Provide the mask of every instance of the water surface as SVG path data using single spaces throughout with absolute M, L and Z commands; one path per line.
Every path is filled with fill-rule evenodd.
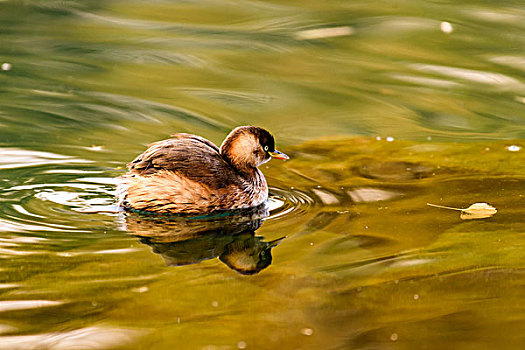
M 0 349 L 111 349 L 207 349 L 518 348 L 523 346 L 524 219 L 525 53 L 525 8 L 521 2 L 380 1 L 375 3 L 339 1 L 65 1 L 0 1 Z M 292 157 L 288 162 L 273 161 L 261 167 L 271 187 L 267 212 L 216 220 L 167 220 L 115 212 L 115 177 L 125 173 L 125 165 L 147 146 L 176 132 L 195 132 L 219 144 L 232 127 L 245 124 L 265 126 L 276 136 L 278 147 Z M 499 210 L 491 219 L 462 220 L 458 212 L 428 207 L 428 203 L 464 208 L 476 202 L 488 202 Z

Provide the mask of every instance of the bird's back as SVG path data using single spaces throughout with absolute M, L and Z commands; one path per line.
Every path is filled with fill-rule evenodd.
M 143 176 L 159 174 L 166 171 L 174 172 L 192 181 L 205 184 L 212 189 L 215 189 L 230 185 L 235 177 L 235 172 L 223 158 L 220 154 L 219 149 L 215 144 L 201 137 L 194 135 L 181 133 L 172 135 L 173 138 L 156 142 L 150 145 L 148 149 L 127 165 L 131 175 L 132 174 Z

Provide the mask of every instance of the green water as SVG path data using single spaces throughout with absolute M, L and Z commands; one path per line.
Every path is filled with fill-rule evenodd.
M 0 1 L 0 350 L 27 349 L 516 349 L 524 346 L 525 304 L 524 244 L 525 202 L 525 6 L 521 1 L 285 1 L 7 1 Z M 202 220 L 164 219 L 115 212 L 115 177 L 125 173 L 125 165 L 150 144 L 178 131 L 199 134 L 218 144 L 233 127 L 246 124 L 265 126 L 276 136 L 278 148 L 291 156 L 288 162 L 273 161 L 262 166 L 270 187 L 269 212 Z M 428 207 L 427 203 L 463 208 L 485 201 L 499 210 L 492 218 L 462 220 L 458 211 Z

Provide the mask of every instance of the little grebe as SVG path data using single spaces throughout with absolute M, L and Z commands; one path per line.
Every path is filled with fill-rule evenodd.
M 182 133 L 175 134 L 169 139 L 153 143 L 146 151 L 128 164 L 129 172 L 121 177 L 118 189 L 120 203 L 125 209 L 163 214 L 199 214 L 255 207 L 266 201 L 268 197 L 268 188 L 265 178 L 257 167 L 273 158 L 288 159 L 286 155 L 276 150 L 274 138 L 267 130 L 253 126 L 241 126 L 233 130 L 226 138 L 219 149 L 215 144 L 199 136 Z

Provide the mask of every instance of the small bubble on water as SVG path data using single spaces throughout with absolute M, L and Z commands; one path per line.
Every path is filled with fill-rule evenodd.
M 247 346 L 246 342 L 242 341 L 239 341 L 237 344 L 238 349 L 245 349 Z
M 430 137 L 429 135 L 427 138 L 428 141 L 431 141 L 432 139 L 431 135 Z
M 315 244 L 312 242 L 310 242 L 310 246 L 313 246 Z
M 418 300 L 419 299 L 419 295 L 418 294 L 414 294 L 413 298 L 415 299 L 413 300 Z
M 390 137 L 386 137 L 386 141 L 389 142 L 393 142 L 394 141 L 394 137 L 388 136 Z
M 379 141 L 381 140 L 381 136 L 376 136 L 376 140 Z
M 390 338 L 392 341 L 396 341 L 398 338 L 398 337 L 397 333 L 393 333 Z
M 8 71 L 11 70 L 12 66 L 10 63 L 4 63 L 1 65 L 1 69 L 4 71 Z
M 442 23 L 441 21 L 440 27 L 441 31 L 446 34 L 449 34 L 453 32 L 453 27 L 450 22 L 443 21 Z
M 521 147 L 516 145 L 513 145 L 506 147 L 508 151 L 515 152 L 520 151 L 521 149 Z
M 303 328 L 301 331 L 302 334 L 308 336 L 312 335 L 313 334 L 313 330 L 309 328 Z
M 212 304 L 213 307 L 218 307 L 219 304 L 218 301 L 213 301 Z

